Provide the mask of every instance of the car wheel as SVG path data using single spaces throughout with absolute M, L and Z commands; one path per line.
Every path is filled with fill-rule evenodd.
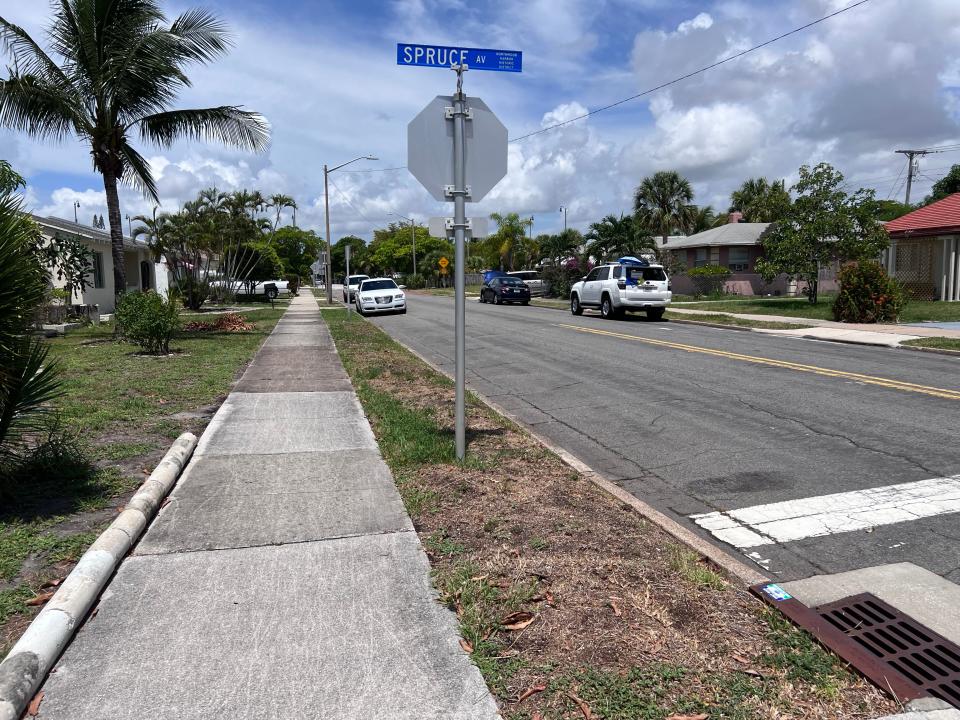
M 406 306 L 398 311 L 398 314 L 403 314 L 404 316 L 407 312 Z
M 267 290 L 265 294 L 268 300 L 275 300 L 278 296 L 278 290 L 274 288 L 270 288 L 272 289 Z
M 604 295 L 601 302 L 601 316 L 605 319 L 614 319 L 616 312 L 608 295 Z
M 524 306 L 529 306 L 530 302 L 529 300 L 525 301 L 521 301 L 523 302 L 521 304 Z
M 575 293 L 571 295 L 570 308 L 572 314 L 578 316 L 583 314 L 583 309 L 580 303 L 578 295 Z
M 498 305 L 502 305 L 503 301 L 501 296 L 495 293 L 494 294 L 494 303 Z
M 647 318 L 650 320 L 657 321 L 662 320 L 665 310 L 664 308 L 651 308 L 646 311 Z

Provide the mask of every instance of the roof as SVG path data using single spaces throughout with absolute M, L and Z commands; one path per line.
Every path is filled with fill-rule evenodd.
M 669 242 L 663 247 L 668 250 L 723 246 L 752 245 L 760 244 L 760 239 L 771 223 L 740 223 L 729 223 L 693 235 Z
M 886 229 L 891 235 L 900 237 L 951 234 L 960 232 L 960 193 L 955 193 L 885 224 Z
M 33 219 L 43 227 L 70 233 L 107 245 L 111 243 L 110 232 L 52 216 L 44 217 L 32 215 Z M 128 236 L 124 236 L 124 245 L 129 248 L 145 248 L 149 245 L 144 240 L 134 240 Z

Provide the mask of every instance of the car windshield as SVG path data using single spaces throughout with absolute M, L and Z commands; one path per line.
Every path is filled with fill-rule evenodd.
M 393 280 L 387 279 L 382 280 L 368 280 L 363 282 L 361 288 L 362 291 L 370 291 L 388 289 L 398 289 L 396 284 Z
M 525 284 L 519 279 L 514 277 L 507 277 L 501 279 L 502 284 L 506 286 L 521 286 Z
M 626 266 L 626 276 L 628 284 L 635 284 L 639 282 L 652 281 L 664 281 L 667 279 L 663 268 L 657 267 L 644 267 Z
M 369 278 L 368 276 L 362 275 L 356 276 L 350 276 L 348 279 L 348 285 L 355 285 L 360 283 Z

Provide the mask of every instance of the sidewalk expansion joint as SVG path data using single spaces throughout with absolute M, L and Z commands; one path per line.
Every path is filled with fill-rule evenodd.
M 129 557 L 152 557 L 193 554 L 197 553 L 238 551 L 250 549 L 302 545 L 314 543 L 321 543 L 361 537 L 375 537 L 387 535 L 397 535 L 405 533 L 416 533 L 415 528 L 401 528 L 371 532 L 348 533 L 340 535 L 308 539 L 258 543 L 229 547 L 191 548 L 166 551 L 148 552 L 136 552 Z

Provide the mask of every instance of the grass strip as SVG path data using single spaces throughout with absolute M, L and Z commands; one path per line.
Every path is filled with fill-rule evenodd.
M 845 669 L 806 634 L 775 617 L 703 559 L 575 473 L 516 426 L 470 396 L 467 403 L 468 460 L 461 464 L 454 461 L 453 385 L 363 318 L 330 311 L 324 316 L 431 563 L 434 584 L 442 602 L 457 614 L 464 643 L 508 719 L 583 717 L 585 706 L 594 718 L 652 720 L 686 715 L 747 720 L 775 717 L 866 718 L 894 711 L 894 704 Z
M 669 320 L 694 322 L 715 324 L 749 328 L 787 330 L 796 329 L 805 329 L 813 326 L 803 324 L 772 321 L 761 321 L 724 314 L 690 313 L 681 313 L 668 311 L 664 317 Z
M 960 352 L 960 338 L 934 337 L 923 337 L 902 342 L 901 345 L 930 348 L 951 350 Z

